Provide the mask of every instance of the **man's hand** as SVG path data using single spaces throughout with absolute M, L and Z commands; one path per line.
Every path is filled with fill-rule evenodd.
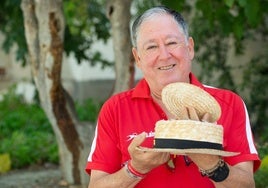
M 146 133 L 143 132 L 133 139 L 128 148 L 131 158 L 131 165 L 132 165 L 134 169 L 143 174 L 145 174 L 152 170 L 154 168 L 158 166 L 163 164 L 169 160 L 170 156 L 170 154 L 169 153 L 157 152 L 149 152 L 137 150 L 136 147 L 141 145 L 143 141 L 144 141 L 146 137 Z
M 187 154 L 191 159 L 199 168 L 207 170 L 212 168 L 217 164 L 220 159 L 220 156 L 215 155 L 203 154 L 198 154 L 191 153 Z M 195 109 L 192 107 L 187 107 L 189 108 L 185 108 L 183 112 L 183 119 L 189 119 L 199 121 L 209 122 L 210 116 L 207 112 L 203 117 L 198 117 L 198 116 Z M 213 123 L 212 121 L 211 123 Z
M 183 113 L 183 118 L 181 119 L 189 120 L 193 120 L 200 121 L 209 122 L 210 118 L 210 114 L 208 113 L 204 114 L 204 116 L 202 117 L 198 117 L 198 115 L 194 107 L 185 107 L 182 113 Z M 211 123 L 213 123 L 212 121 Z

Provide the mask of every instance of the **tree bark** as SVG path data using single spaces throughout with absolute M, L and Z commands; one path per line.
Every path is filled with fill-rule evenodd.
M 130 13 L 130 7 L 132 0 L 109 0 L 107 6 L 107 16 L 110 20 L 112 27 L 112 32 L 113 46 L 115 57 L 115 76 L 116 74 L 114 89 L 114 94 L 119 92 L 133 87 L 134 83 L 134 59 L 132 56 L 131 50 L 130 27 L 129 25 L 131 16 Z
M 32 74 L 36 87 L 38 91 L 41 104 L 53 128 L 59 148 L 59 153 L 61 170 L 64 178 L 69 184 L 85 187 L 88 183 L 88 177 L 84 171 L 90 146 L 94 133 L 94 126 L 89 124 L 83 124 L 77 120 L 72 102 L 66 94 L 61 82 L 61 70 L 63 58 L 64 34 L 65 22 L 62 7 L 62 0 L 47 0 L 43 1 L 31 0 L 22 0 L 21 4 L 21 8 L 23 12 L 25 32 L 31 66 Z

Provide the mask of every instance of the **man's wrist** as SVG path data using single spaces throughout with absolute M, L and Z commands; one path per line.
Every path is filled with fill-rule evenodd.
M 143 174 L 145 173 L 141 173 L 134 168 L 131 164 L 131 161 L 130 160 L 126 162 L 125 167 L 127 173 L 129 177 L 136 179 L 142 179 L 146 177 L 147 173 Z
M 200 171 L 202 176 L 205 176 L 211 179 L 216 182 L 220 182 L 225 180 L 228 177 L 229 173 L 229 168 L 228 166 L 223 159 L 220 159 L 216 165 L 212 168 L 207 170 L 204 170 L 199 168 L 199 172 Z

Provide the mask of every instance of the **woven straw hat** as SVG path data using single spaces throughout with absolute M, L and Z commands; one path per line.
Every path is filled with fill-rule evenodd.
M 224 151 L 222 145 L 223 139 L 223 126 L 212 123 L 189 120 L 161 120 L 156 123 L 154 144 L 154 148 L 149 148 L 139 147 L 138 149 L 143 151 L 162 152 L 168 152 L 172 154 L 176 154 L 185 155 L 188 153 L 192 153 L 209 154 L 223 156 L 225 157 L 232 156 L 239 154 L 240 153 Z
M 167 109 L 174 115 L 176 116 L 178 120 L 161 120 L 157 122 L 155 127 L 154 148 L 137 147 L 138 150 L 156 152 L 168 152 L 174 154 L 186 155 L 188 153 L 194 153 L 218 155 L 228 157 L 240 154 L 236 152 L 223 151 L 223 127 L 214 123 L 204 122 L 192 120 L 179 120 L 182 119 L 181 113 L 184 107 L 194 107 L 200 119 L 204 116 L 205 113 L 209 113 L 211 117 L 210 122 L 216 122 L 219 118 L 221 114 L 221 110 L 220 106 L 212 96 L 200 88 L 191 84 L 185 83 L 173 83 L 166 86 L 162 91 L 162 100 Z
M 219 118 L 221 114 L 221 110 L 220 106 L 217 102 L 212 96 L 202 89 L 194 85 L 186 83 L 180 82 L 176 82 L 178 83 L 172 83 L 166 86 L 162 91 L 162 101 L 168 110 L 179 119 L 182 119 L 182 115 L 181 115 L 184 108 L 185 107 L 194 107 L 196 110 L 197 114 L 200 120 L 204 115 L 206 113 L 210 113 L 210 118 L 209 122 L 216 122 Z

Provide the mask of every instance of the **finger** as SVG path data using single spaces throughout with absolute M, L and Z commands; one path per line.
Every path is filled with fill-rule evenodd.
M 146 133 L 144 132 L 140 134 L 135 137 L 132 141 L 129 146 L 129 149 L 133 149 L 137 147 L 138 146 L 140 146 L 142 144 L 146 137 Z
M 188 111 L 186 107 L 184 107 L 181 113 L 183 114 L 181 114 L 182 120 L 188 120 L 189 118 Z
M 194 120 L 199 121 L 199 118 L 196 111 L 194 107 L 188 107 L 189 116 L 191 120 Z
M 205 113 L 201 120 L 201 121 L 206 122 L 210 122 L 210 114 L 209 113 Z

